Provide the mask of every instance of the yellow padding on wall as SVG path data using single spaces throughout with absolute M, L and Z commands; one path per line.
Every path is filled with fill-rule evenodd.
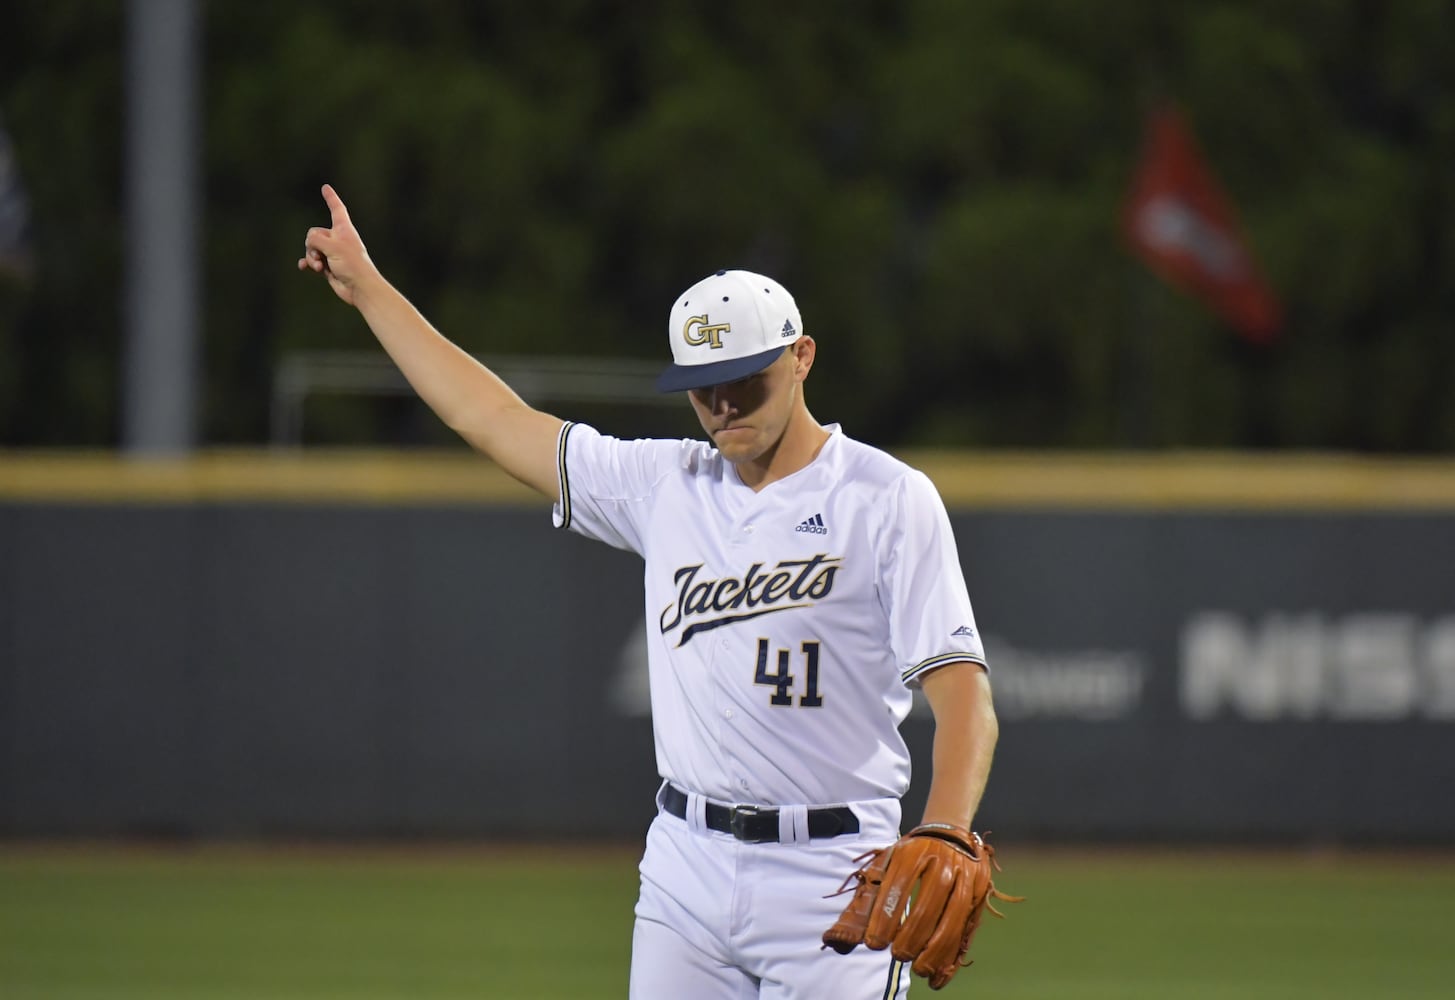
M 1455 460 L 1308 454 L 972 452 L 919 450 L 899 455 L 932 477 L 950 509 L 1072 509 L 1455 510 Z M 374 505 L 447 505 L 538 506 L 547 502 L 485 459 L 465 451 L 398 452 L 314 449 L 303 451 L 209 451 L 181 460 L 135 459 L 102 452 L 0 452 L 0 500 L 33 502 L 175 504 L 215 502 L 336 503 Z
M 138 459 L 103 453 L 0 452 L 0 499 L 52 502 L 175 504 L 223 502 L 341 503 L 374 505 L 459 504 L 515 505 L 547 502 L 505 474 L 497 465 L 471 453 L 429 453 L 326 451 L 299 452 L 208 452 L 184 459 Z
M 951 507 L 995 507 L 1149 509 L 1422 510 L 1455 510 L 1455 460 L 1383 458 L 1321 454 L 1166 453 L 1162 454 L 1022 453 L 994 454 L 921 452 L 903 456 L 931 476 Z

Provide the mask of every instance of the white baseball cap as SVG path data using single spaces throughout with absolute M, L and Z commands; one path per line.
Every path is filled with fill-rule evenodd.
M 674 361 L 657 379 L 656 386 L 660 392 L 681 391 L 732 382 L 759 372 L 777 359 L 788 346 L 802 336 L 802 322 L 795 301 L 785 288 L 771 278 L 746 270 L 720 270 L 690 287 L 676 299 L 669 317 L 669 335 Z

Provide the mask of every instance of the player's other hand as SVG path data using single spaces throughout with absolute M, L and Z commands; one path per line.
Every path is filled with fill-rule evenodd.
M 315 227 L 308 229 L 305 240 L 305 253 L 298 261 L 298 269 L 323 274 L 336 294 L 346 303 L 356 306 L 360 286 L 378 274 L 342 200 L 330 184 L 322 186 L 322 194 L 331 214 L 331 224 L 329 228 Z

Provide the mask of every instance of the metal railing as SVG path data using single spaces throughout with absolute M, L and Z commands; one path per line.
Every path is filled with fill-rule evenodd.
M 597 403 L 652 407 L 681 407 L 678 395 L 657 393 L 654 382 L 662 364 L 643 360 L 583 357 L 479 356 L 478 358 L 529 403 Z M 270 413 L 270 440 L 273 446 L 296 447 L 303 445 L 305 405 L 310 397 L 326 394 L 364 396 L 412 396 L 415 392 L 388 356 L 372 351 L 307 351 L 286 355 L 274 372 Z

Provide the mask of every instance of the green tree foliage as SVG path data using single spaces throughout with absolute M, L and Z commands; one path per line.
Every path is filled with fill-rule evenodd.
M 0 444 L 107 443 L 115 436 L 121 343 L 120 267 L 123 230 L 120 210 L 121 14 L 115 5 L 73 0 L 8 6 L 0 19 L 0 114 L 13 142 L 23 185 L 30 202 L 34 275 L 29 279 L 0 275 Z
M 371 346 L 359 320 L 293 267 L 306 227 L 326 221 L 316 189 L 328 179 L 343 193 L 380 266 L 451 337 L 475 352 L 664 358 L 667 307 L 676 291 L 721 265 L 764 269 L 792 288 L 822 349 L 809 397 L 816 414 L 883 445 L 1291 447 L 1435 452 L 1455 446 L 1455 9 L 1437 0 L 1321 0 L 1087 3 L 1080 0 L 849 0 L 834 4 L 424 0 L 408 4 L 340 0 L 324 5 L 217 0 L 205 6 L 205 442 L 248 443 L 265 439 L 272 370 L 288 351 Z M 107 444 L 116 440 L 120 331 L 122 6 L 55 0 L 17 6 L 0 38 L 0 103 L 31 195 L 38 256 L 34 283 L 0 281 L 0 444 Z M 1180 102 L 1230 195 L 1288 318 L 1282 337 L 1264 348 L 1242 341 L 1197 302 L 1161 285 L 1124 250 L 1117 223 L 1149 107 L 1166 97 Z M 326 413 L 319 433 L 342 441 L 400 440 L 399 413 L 376 406 Z

